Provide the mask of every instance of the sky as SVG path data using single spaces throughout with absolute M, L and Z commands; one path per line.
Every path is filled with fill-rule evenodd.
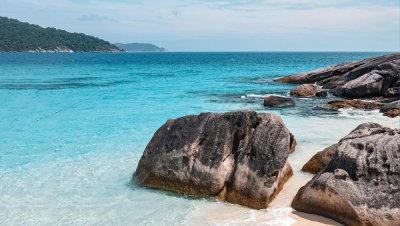
M 92 35 L 106 40 L 113 43 L 118 42 L 126 43 L 133 42 L 152 43 L 166 48 L 170 51 L 400 51 L 400 0 L 253 0 L 144 0 L 0 0 L 0 16 L 5 16 L 45 27 L 53 27 L 73 32 L 78 32 Z

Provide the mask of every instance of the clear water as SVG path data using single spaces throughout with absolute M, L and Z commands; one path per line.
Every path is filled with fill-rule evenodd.
M 378 112 L 364 112 L 344 111 L 336 116 L 312 110 L 313 106 L 327 100 L 298 99 L 296 108 L 280 110 L 266 109 L 262 106 L 262 96 L 268 94 L 286 95 L 292 85 L 272 82 L 273 78 L 335 64 L 385 54 L 381 53 L 162 53 L 144 54 L 0 54 L 0 225 L 253 225 L 288 225 L 295 221 L 288 216 L 290 201 L 299 187 L 312 177 L 300 172 L 300 168 L 313 153 L 335 142 L 362 122 L 373 121 L 394 127 L 399 127 L 398 119 L 383 118 Z M 292 178 L 282 192 L 267 210 L 256 211 L 210 199 L 198 199 L 142 188 L 129 182 L 147 142 L 157 128 L 170 118 L 207 111 L 220 112 L 238 109 L 249 109 L 272 112 L 281 115 L 298 140 L 298 149 L 289 159 L 297 176 Z

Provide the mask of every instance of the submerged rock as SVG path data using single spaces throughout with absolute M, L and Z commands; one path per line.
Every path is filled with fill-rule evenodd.
M 264 98 L 264 106 L 273 107 L 280 107 L 278 108 L 284 107 L 288 107 L 295 106 L 295 101 L 292 99 L 288 97 L 277 96 L 271 95 L 273 96 L 268 96 Z
M 391 118 L 396 118 L 394 117 L 400 116 L 400 109 L 391 109 L 383 113 L 383 115 Z
M 341 140 L 333 150 L 335 150 L 332 158 L 328 165 L 309 182 L 298 191 L 292 203 L 292 207 L 298 211 L 325 216 L 333 219 L 346 225 L 400 225 L 400 130 L 394 129 L 386 128 L 374 123 L 366 123 L 362 124 Z
M 193 195 L 204 196 L 218 196 L 220 199 L 257 209 L 266 208 L 280 190 L 283 185 L 292 174 L 291 168 L 287 160 L 289 153 L 294 150 L 295 142 L 294 137 L 288 130 L 280 117 L 266 113 L 259 113 L 252 111 L 238 111 L 226 113 L 205 113 L 198 115 L 191 115 L 167 121 L 163 126 L 158 129 L 144 151 L 134 176 L 134 180 L 140 185 Z
M 357 100 L 336 100 L 328 102 L 328 104 L 319 106 L 318 107 L 317 109 L 330 110 L 340 109 L 345 108 L 350 108 L 366 110 L 373 110 L 380 109 L 382 105 L 381 103 L 365 101 Z
M 400 100 L 398 100 L 390 103 L 384 104 L 380 110 L 380 112 L 383 112 L 385 116 L 391 117 L 395 117 L 400 116 Z
M 312 84 L 304 84 L 299 86 L 294 89 L 290 90 L 290 94 L 291 96 L 304 97 L 308 97 L 315 96 L 317 92 L 317 86 Z

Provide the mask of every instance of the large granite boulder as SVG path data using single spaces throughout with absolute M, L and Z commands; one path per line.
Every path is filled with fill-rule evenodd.
M 400 79 L 400 53 L 396 53 L 377 57 L 364 59 L 360 61 L 345 63 L 325 68 L 293 75 L 277 79 L 274 81 L 301 84 L 316 83 L 326 89 L 335 89 L 342 87 L 335 94 L 341 96 L 358 96 L 369 95 L 378 96 L 386 93 L 389 88 L 388 95 L 395 91 L 392 89 Z M 356 81 L 349 83 L 350 81 L 358 79 Z M 367 87 L 367 91 L 363 89 Z
M 386 128 L 374 123 L 365 123 L 358 127 L 340 141 L 334 149 L 336 150 L 329 164 L 309 182 L 299 190 L 292 203 L 292 207 L 298 211 L 325 216 L 333 219 L 346 225 L 389 225 L 391 226 L 400 225 L 400 129 L 394 129 Z
M 389 92 L 388 89 L 394 89 L 389 87 L 395 82 L 393 81 L 397 81 L 398 79 L 396 75 L 393 71 L 381 71 L 375 70 L 365 74 L 353 80 L 351 80 L 343 85 L 336 88 L 334 92 L 336 96 L 351 97 L 361 97 L 376 96 L 380 96 L 385 95 L 386 92 Z
M 315 96 L 317 92 L 317 86 L 313 84 L 302 84 L 294 89 L 290 90 L 290 94 L 291 96 L 302 97 L 308 97 Z
M 383 112 L 385 112 L 392 109 L 400 109 L 400 100 L 397 100 L 389 103 L 387 103 L 382 106 L 380 111 Z
M 141 158 L 133 178 L 140 185 L 193 195 L 202 196 L 218 196 L 220 199 L 257 209 L 266 208 L 280 190 L 283 185 L 292 174 L 291 168 L 287 160 L 288 154 L 294 150 L 295 140 L 279 116 L 266 113 L 259 113 L 252 111 L 239 111 L 226 113 L 205 113 L 198 115 L 191 115 L 175 119 L 168 120 L 163 126 L 159 128 L 147 146 Z
M 279 108 L 286 107 L 290 107 L 295 106 L 295 101 L 292 99 L 288 97 L 285 97 L 272 95 L 264 98 L 264 106 L 271 107 Z
M 317 174 L 323 170 L 330 162 L 337 151 L 341 141 L 338 142 L 340 143 L 334 144 L 317 153 L 302 167 L 302 171 L 307 172 L 314 174 Z M 354 131 L 355 131 L 366 128 L 382 128 L 382 126 L 376 123 L 366 123 L 359 125 Z

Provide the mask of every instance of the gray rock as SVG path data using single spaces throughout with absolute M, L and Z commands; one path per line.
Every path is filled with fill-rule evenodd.
M 394 79 L 399 81 L 400 77 L 400 54 L 396 53 L 383 56 L 365 59 L 360 61 L 341 64 L 309 72 L 301 73 L 285 77 L 276 80 L 274 81 L 299 84 L 316 83 L 326 89 L 335 89 L 343 86 L 347 83 L 373 71 L 385 71 L 391 74 Z M 365 75 L 362 79 L 357 81 L 357 83 L 351 83 L 346 86 L 350 87 L 354 86 L 357 90 L 363 82 L 361 80 L 369 78 Z M 389 88 L 395 87 L 396 80 L 393 83 L 389 84 Z M 371 95 L 380 95 L 387 90 L 381 90 L 378 94 L 375 93 Z M 384 82 L 381 87 L 388 85 Z M 361 92 L 363 90 L 358 90 L 357 93 Z M 337 95 L 342 94 L 339 91 Z M 370 96 L 370 93 L 366 94 Z M 374 87 L 378 85 L 373 85 Z
M 315 96 L 317 92 L 317 86 L 313 84 L 302 84 L 294 89 L 290 90 L 290 94 L 291 96 L 302 97 L 308 97 Z
M 253 111 L 239 111 L 226 113 L 205 113 L 198 115 L 191 115 L 167 121 L 163 126 L 159 128 L 145 149 L 133 178 L 140 185 L 193 195 L 204 196 L 218 196 L 220 199 L 257 209 L 266 208 L 280 190 L 283 185 L 292 174 L 291 168 L 287 160 L 289 152 L 294 151 L 295 141 L 293 136 L 286 127 L 280 117 L 266 113 L 257 113 Z
M 387 225 L 394 226 L 400 224 L 400 130 L 394 129 L 386 128 L 374 123 L 367 123 L 359 126 L 337 144 L 336 150 L 329 164 L 309 182 L 299 190 L 292 203 L 292 207 L 298 211 L 325 216 L 333 219 L 346 225 Z
M 381 107 L 380 112 L 386 112 L 393 109 L 400 109 L 400 100 L 396 100 L 398 101 L 395 101 L 388 103 L 385 104 Z
M 284 107 L 288 107 L 295 106 L 295 101 L 292 99 L 288 97 L 277 96 L 271 95 L 273 96 L 268 96 L 264 98 L 264 106 L 281 108 Z
M 317 174 L 321 172 L 330 162 L 337 151 L 340 144 L 340 140 L 339 143 L 335 144 L 332 145 L 317 153 L 303 166 L 302 171 L 307 172 L 314 174 Z M 358 130 L 367 129 L 378 128 L 382 128 L 382 126 L 376 123 L 370 123 L 364 123 L 355 128 L 351 133 L 352 133 Z
M 380 112 L 383 112 L 385 116 L 391 117 L 392 118 L 400 116 L 400 100 L 399 100 L 389 103 L 385 104 L 381 107 Z
M 380 124 L 371 122 L 367 122 L 369 123 L 365 123 L 361 124 L 358 126 L 352 131 L 351 131 L 350 135 L 351 134 L 359 130 L 370 129 L 379 128 L 383 128 Z
M 346 83 L 342 86 L 335 88 L 335 95 L 345 97 L 361 97 L 376 96 L 380 96 L 385 95 L 385 93 L 394 82 L 398 80 L 394 72 L 390 71 L 382 71 L 374 70 Z

